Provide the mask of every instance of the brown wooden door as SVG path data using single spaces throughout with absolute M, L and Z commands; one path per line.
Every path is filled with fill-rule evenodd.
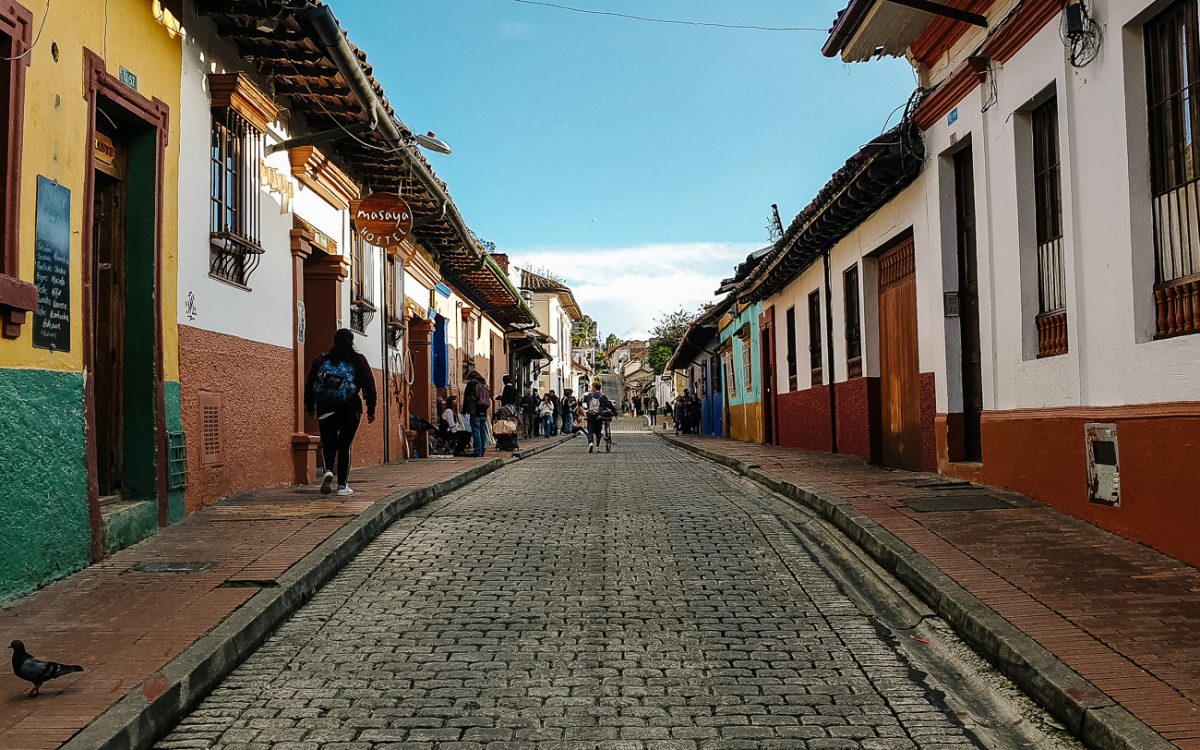
M 763 403 L 763 442 L 768 445 L 776 445 L 776 426 L 775 422 L 776 406 L 774 351 L 773 325 L 767 325 L 760 330 L 761 368 Z
M 911 237 L 884 253 L 879 260 L 881 403 L 881 427 L 884 465 L 915 470 L 922 469 L 922 457 L 914 247 Z
M 125 279 L 125 192 L 123 183 L 97 171 L 93 207 L 92 277 L 93 281 L 93 368 L 96 426 L 97 475 L 99 495 L 103 498 L 120 494 L 122 485 L 123 452 Z

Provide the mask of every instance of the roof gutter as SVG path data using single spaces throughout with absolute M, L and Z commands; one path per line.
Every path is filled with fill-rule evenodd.
M 477 257 L 488 258 L 487 254 L 471 240 L 471 233 L 448 195 L 419 158 L 413 153 L 412 148 L 393 119 L 380 102 L 370 81 L 364 72 L 339 23 L 330 6 L 312 3 L 297 13 L 300 20 L 308 26 L 315 40 L 324 50 L 350 88 L 353 95 L 370 117 L 370 129 L 378 133 L 387 145 L 403 156 L 409 168 L 425 188 L 442 207 L 441 214 L 446 214 L 463 240 L 463 245 L 471 250 Z M 513 293 L 518 305 L 526 310 L 536 322 L 535 316 L 496 264 L 492 263 L 498 274 Z M 418 218 L 415 223 L 419 225 L 423 222 Z

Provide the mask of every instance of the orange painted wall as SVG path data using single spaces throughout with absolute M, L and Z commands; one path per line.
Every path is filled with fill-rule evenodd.
M 290 441 L 293 425 L 293 353 L 290 349 L 249 341 L 241 338 L 181 325 L 179 329 L 182 418 L 188 446 L 189 485 L 185 491 L 186 510 L 190 513 L 231 494 L 259 487 L 288 485 L 292 477 L 292 452 Z M 201 391 L 222 395 L 222 426 L 223 462 L 217 466 L 205 466 L 202 461 L 202 427 L 198 400 Z
M 763 443 L 763 408 L 760 402 L 745 404 L 737 404 L 729 407 L 729 436 L 734 439 L 759 443 Z
M 958 464 L 947 461 L 947 415 L 937 415 L 938 468 L 945 474 L 1020 492 L 1100 527 L 1145 544 L 1194 566 L 1200 563 L 1200 445 L 1200 403 L 1122 407 L 984 412 L 982 422 L 983 464 Z M 1084 424 L 1091 422 L 1107 422 L 1117 424 L 1121 481 L 1121 505 L 1117 508 L 1087 502 Z

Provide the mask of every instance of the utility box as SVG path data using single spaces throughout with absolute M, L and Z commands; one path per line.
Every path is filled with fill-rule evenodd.
M 1085 430 L 1085 447 L 1087 464 L 1088 502 L 1115 506 L 1120 506 L 1120 487 L 1119 454 L 1117 428 L 1115 424 L 1097 423 L 1084 424 Z

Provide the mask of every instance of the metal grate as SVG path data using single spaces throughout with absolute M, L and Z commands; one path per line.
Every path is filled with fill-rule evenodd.
M 201 447 L 202 463 L 207 466 L 220 465 L 223 461 L 222 420 L 222 399 L 220 395 L 211 393 L 201 393 L 200 398 L 201 434 Z
M 230 108 L 224 122 L 213 119 L 210 157 L 210 230 L 212 234 L 210 273 L 213 277 L 245 287 L 250 276 L 257 266 L 262 250 L 259 240 L 260 210 L 258 203 L 260 181 L 259 168 L 262 146 L 262 134 L 244 118 Z
M 183 432 L 169 432 L 167 436 L 168 446 L 168 490 L 180 490 L 186 488 L 188 484 L 186 437 Z
M 905 500 L 905 504 L 915 511 L 923 513 L 934 512 L 960 512 L 986 510 L 1000 510 L 1013 509 L 1014 505 L 994 496 L 990 495 L 964 492 L 941 496 L 934 496 L 914 498 Z
M 204 572 L 214 567 L 216 563 L 210 562 L 184 561 L 143 561 L 132 566 L 124 572 L 129 573 L 152 574 L 178 574 Z

